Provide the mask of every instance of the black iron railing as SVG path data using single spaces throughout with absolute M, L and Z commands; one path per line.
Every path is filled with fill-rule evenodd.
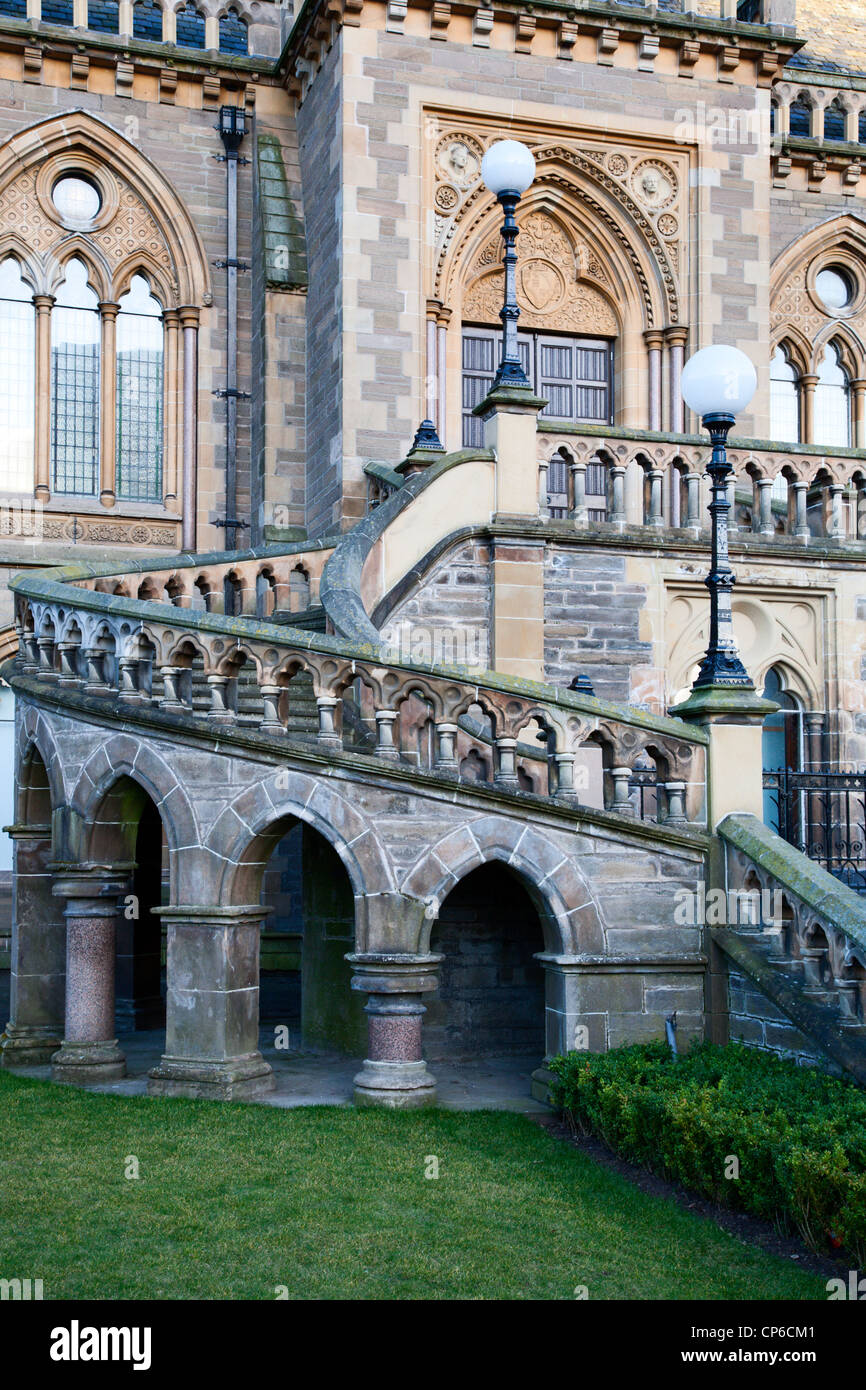
M 831 769 L 816 769 L 800 772 L 786 770 L 764 771 L 763 782 L 769 814 L 765 816 L 782 837 L 856 891 L 866 894 L 866 771 Z

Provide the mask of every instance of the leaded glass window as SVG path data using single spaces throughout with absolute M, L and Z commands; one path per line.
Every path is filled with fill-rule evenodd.
M 21 18 L 26 18 L 26 0 L 0 0 L 0 14 L 12 17 Z
M 248 39 L 247 26 L 234 9 L 230 9 L 227 14 L 219 19 L 219 51 L 230 54 L 246 55 L 248 51 Z
M 162 42 L 162 11 L 158 5 L 150 0 L 138 0 L 133 9 L 133 36 L 138 39 Z
M 93 495 L 97 492 L 99 467 L 100 322 L 97 295 L 88 284 L 86 266 L 74 257 L 68 263 L 64 280 L 58 289 L 51 317 L 51 421 L 52 491 L 59 494 Z
M 812 113 L 811 108 L 805 101 L 799 100 L 792 103 L 789 110 L 789 132 L 792 137 L 810 137 L 812 130 Z
M 192 0 L 188 0 L 187 5 L 178 11 L 176 17 L 176 39 L 178 45 L 199 49 L 203 49 L 205 45 L 205 18 L 196 8 Z
M 163 418 L 163 329 L 160 303 L 152 296 L 144 276 L 134 275 L 128 293 L 121 298 L 117 322 L 116 367 L 116 495 L 129 500 L 162 501 Z
M 96 31 L 117 34 L 119 30 L 119 0 L 88 0 L 87 21 L 88 28 Z
M 828 141 L 844 142 L 846 138 L 846 114 L 844 109 L 838 102 L 833 102 L 825 109 L 824 118 L 824 139 Z
M 74 22 L 73 0 L 42 0 L 41 17 L 43 23 L 64 26 L 72 26 Z
M 818 366 L 818 382 L 815 389 L 814 424 L 814 444 L 832 446 L 847 448 L 851 443 L 851 420 L 849 379 L 842 362 L 840 349 L 832 342 L 826 348 Z
M 796 443 L 800 441 L 800 396 L 797 371 L 783 348 L 778 347 L 773 357 L 770 370 L 771 389 L 771 436 L 775 442 Z
M 4 492 L 29 493 L 33 487 L 35 382 L 35 315 L 31 289 L 22 278 L 18 261 L 8 256 L 0 265 L 0 421 L 0 487 Z

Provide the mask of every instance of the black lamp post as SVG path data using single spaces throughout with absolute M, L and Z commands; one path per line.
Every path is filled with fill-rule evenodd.
M 492 144 L 483 157 L 481 171 L 484 184 L 497 198 L 503 209 L 504 220 L 501 232 L 504 243 L 505 296 L 500 315 L 503 325 L 502 356 L 492 388 L 506 387 L 532 389 L 520 359 L 517 335 L 517 323 L 520 311 L 517 302 L 516 271 L 517 262 L 516 241 L 519 231 L 515 215 L 519 199 L 532 183 L 535 173 L 535 160 L 530 150 L 521 141 L 503 140 Z
M 712 456 L 707 468 L 712 481 L 711 520 L 711 566 L 705 582 L 710 594 L 710 624 L 709 643 L 693 688 L 719 687 L 755 687 L 739 656 L 733 632 L 732 613 L 732 593 L 735 577 L 729 562 L 728 539 L 728 516 L 730 509 L 728 486 L 733 470 L 727 458 L 726 444 L 737 414 L 749 405 L 757 386 L 755 367 L 745 354 L 731 347 L 716 346 L 703 349 L 690 358 L 683 372 L 682 391 L 687 405 L 700 416 L 712 442 Z

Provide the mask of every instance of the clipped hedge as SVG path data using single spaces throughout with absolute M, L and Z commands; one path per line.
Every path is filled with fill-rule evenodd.
M 663 1043 L 623 1047 L 604 1054 L 570 1053 L 552 1060 L 552 1097 L 579 1133 L 597 1135 L 613 1152 L 723 1204 L 775 1222 L 783 1230 L 797 1230 L 813 1249 L 822 1251 L 843 1241 L 862 1267 L 866 1264 L 866 1093 L 857 1085 L 738 1044 L 701 1044 L 677 1058 Z M 738 1159 L 738 1177 L 726 1176 L 735 1168 L 730 1159 Z

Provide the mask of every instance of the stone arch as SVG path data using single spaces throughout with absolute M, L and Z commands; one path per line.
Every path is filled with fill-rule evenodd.
M 851 370 L 854 375 L 862 375 L 864 368 L 864 344 L 866 340 L 866 221 L 857 213 L 846 213 L 821 222 L 788 244 L 777 258 L 772 267 L 770 289 L 771 319 L 771 340 L 774 346 L 787 339 L 796 346 L 797 366 L 810 372 L 825 342 L 837 336 L 850 348 L 852 356 Z M 849 306 L 832 313 L 822 302 L 815 288 L 815 277 L 819 270 L 831 265 L 839 265 L 852 280 L 856 290 Z
M 67 275 L 70 262 L 76 259 L 83 264 L 87 272 L 87 284 L 101 302 L 113 294 L 111 269 L 95 243 L 83 236 L 77 235 L 63 241 L 56 254 L 46 263 L 42 278 L 47 293 L 55 294 Z
M 112 181 L 112 196 L 106 208 L 102 242 L 107 238 L 115 244 L 106 260 L 121 267 L 127 259 L 115 230 L 120 203 L 125 202 L 141 223 L 136 230 L 142 248 L 160 268 L 162 277 L 171 292 L 165 306 L 208 305 L 212 302 L 210 272 L 203 244 L 188 209 L 157 167 L 136 147 L 101 117 L 79 109 L 48 117 L 15 134 L 0 147 L 0 211 L 25 197 L 32 209 L 33 235 L 39 239 L 39 255 L 43 266 L 49 264 L 60 248 L 74 243 L 40 205 L 39 174 L 45 168 L 63 169 L 79 165 L 86 170 L 105 171 Z M 90 248 L 92 239 L 77 237 Z
M 220 866 L 214 888 L 216 901 L 241 905 L 258 902 L 263 868 L 290 819 L 300 820 L 316 829 L 335 849 L 348 873 L 356 903 L 356 941 L 362 950 L 365 938 L 367 899 L 394 892 L 394 873 L 371 824 L 338 790 L 307 774 L 284 768 L 243 791 L 218 816 L 203 846 Z
M 51 825 L 54 807 L 58 804 L 52 783 L 49 765 L 40 749 L 36 737 L 29 736 L 19 756 L 16 782 L 15 821 L 21 825 Z
M 194 849 L 199 840 L 197 822 L 190 798 L 166 760 L 149 745 L 139 743 L 129 735 L 116 735 L 94 750 L 82 767 L 69 801 L 72 810 L 80 817 L 84 827 L 83 858 L 91 858 L 99 843 L 99 834 L 94 835 L 99 809 L 116 782 L 125 777 L 139 786 L 155 805 L 164 824 L 172 869 L 172 896 L 175 901 L 179 868 L 177 861 L 180 850 Z
M 443 899 L 467 873 L 487 862 L 503 862 L 519 874 L 539 913 L 548 953 L 570 955 L 580 950 L 602 950 L 604 945 L 604 930 L 601 915 L 585 877 L 572 856 L 564 852 L 532 826 L 520 827 L 497 816 L 488 816 L 445 835 L 416 862 L 401 886 L 404 893 L 426 900 L 427 906 L 419 951 L 428 952 L 433 926 Z

